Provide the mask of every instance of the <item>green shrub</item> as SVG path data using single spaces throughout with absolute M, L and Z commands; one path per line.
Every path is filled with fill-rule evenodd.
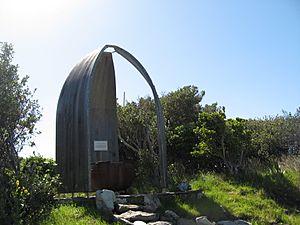
M 56 164 L 54 160 L 50 159 L 46 159 L 42 157 L 38 156 L 33 157 L 27 158 L 21 161 L 21 172 L 23 177 L 22 182 L 22 186 L 23 187 L 19 186 L 20 196 L 22 200 L 22 214 L 22 218 L 25 223 L 34 223 L 39 220 L 39 218 L 49 211 L 52 207 L 54 203 L 54 197 L 58 190 L 60 182 L 59 181 L 59 176 L 56 171 Z
M 38 224 L 38 220 L 49 212 L 54 203 L 54 196 L 57 192 L 60 183 L 59 180 L 59 176 L 56 172 L 56 165 L 54 161 L 50 159 L 46 159 L 39 156 L 35 156 L 21 160 L 18 173 L 12 170 L 5 169 L 5 173 L 1 173 L 1 185 L 0 190 L 1 194 L 0 203 L 0 224 L 4 225 L 7 224 Z

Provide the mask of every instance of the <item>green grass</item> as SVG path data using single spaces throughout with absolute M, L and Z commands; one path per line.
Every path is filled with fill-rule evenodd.
M 202 174 L 197 179 L 192 182 L 193 189 L 202 189 L 206 197 L 210 199 L 217 204 L 223 207 L 231 216 L 244 219 L 250 221 L 254 224 L 261 224 L 282 223 L 300 225 L 300 214 L 292 214 L 288 215 L 285 213 L 286 209 L 281 206 L 275 201 L 267 196 L 263 188 L 254 187 L 250 185 L 242 184 L 225 179 L 221 175 L 211 174 Z
M 189 218 L 194 218 L 200 216 L 206 216 L 210 219 L 214 221 L 229 219 L 233 218 L 224 208 L 212 200 L 212 199 L 205 196 L 203 196 L 199 199 L 191 197 L 184 199 L 177 198 L 173 200 L 169 200 L 161 201 L 163 206 L 161 210 L 162 212 L 168 209 L 173 211 L 177 213 L 180 217 Z
M 281 224 L 300 225 L 300 215 L 296 209 L 299 205 L 298 202 L 300 194 L 300 173 L 291 170 L 283 173 L 278 173 L 266 172 L 259 175 L 254 175 L 237 178 L 233 177 L 229 178 L 223 175 L 211 173 L 202 174 L 191 182 L 193 189 L 199 189 L 203 190 L 204 194 L 200 199 L 190 197 L 185 199 L 175 198 L 177 199 L 162 201 L 161 213 L 168 209 L 172 210 L 182 217 L 191 218 L 204 215 L 208 217 L 211 221 L 228 220 L 237 218 L 249 221 L 254 225 Z M 80 225 L 87 224 L 105 225 L 109 224 L 100 213 L 93 208 L 89 208 L 72 205 L 61 205 L 52 210 L 51 214 L 39 224 L 44 225 L 66 225 L 71 224 Z M 149 186 L 144 189 L 152 190 Z
M 53 209 L 48 217 L 39 224 L 42 225 L 105 225 L 112 224 L 107 222 L 106 222 L 96 210 L 91 208 L 86 208 L 81 206 L 71 205 L 59 205 L 59 206 Z

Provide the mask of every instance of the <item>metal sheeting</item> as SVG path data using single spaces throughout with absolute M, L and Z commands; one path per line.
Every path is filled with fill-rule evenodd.
M 111 53 L 95 51 L 83 59 L 74 67 L 67 79 L 62 89 L 57 108 L 56 131 L 56 157 L 59 169 L 63 180 L 64 191 L 69 192 L 89 191 L 91 189 L 90 180 L 91 163 L 98 161 L 118 161 L 117 119 L 116 114 L 116 110 L 115 75 Z M 107 142 L 107 151 L 94 151 L 94 141 L 103 142 Z
M 69 192 L 91 191 L 91 164 L 98 161 L 118 161 L 117 123 L 116 112 L 115 75 L 111 53 L 103 52 L 108 48 L 112 48 L 131 63 L 142 75 L 150 86 L 153 93 L 156 106 L 156 111 L 158 122 L 158 137 L 160 161 L 161 183 L 163 188 L 167 188 L 167 162 L 165 132 L 164 118 L 162 113 L 161 106 L 157 93 L 148 73 L 135 57 L 120 47 L 112 45 L 105 45 L 101 51 L 97 50 L 93 52 L 80 61 L 73 69 L 67 79 L 62 89 L 57 108 L 56 129 L 56 157 L 62 177 L 64 191 Z M 93 144 L 97 142 L 99 144 L 107 143 L 107 151 L 93 151 L 97 148 Z

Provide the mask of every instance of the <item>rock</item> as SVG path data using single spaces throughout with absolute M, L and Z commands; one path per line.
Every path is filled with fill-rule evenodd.
M 161 205 L 159 198 L 155 195 L 151 194 L 145 194 L 144 197 L 144 201 L 145 207 L 144 205 L 143 210 L 147 211 L 148 212 L 155 212 Z
M 132 224 L 135 225 L 147 225 L 145 222 L 141 221 L 136 221 Z
M 173 224 L 167 221 L 158 221 L 154 222 L 148 223 L 148 225 L 171 225 Z
M 197 217 L 195 220 L 197 225 L 215 225 L 214 221 L 213 223 L 208 220 L 206 216 L 200 216 L 202 217 Z
M 203 195 L 203 193 L 199 192 L 198 192 L 196 196 L 197 199 L 201 199 Z
M 252 225 L 252 224 L 246 221 L 242 220 L 237 220 L 233 221 L 219 221 L 218 220 L 217 225 Z
M 237 225 L 252 225 L 252 224 L 246 221 L 242 220 L 236 220 L 233 222 Z
M 136 195 L 121 195 L 117 196 L 117 203 L 122 204 L 131 204 L 140 205 L 144 205 L 144 195 L 140 194 Z
M 170 217 L 176 220 L 180 218 L 179 217 L 176 213 L 171 210 L 166 210 L 164 214 L 166 217 Z
M 123 213 L 120 215 L 116 215 L 116 217 L 125 219 L 131 221 L 141 221 L 150 222 L 158 220 L 159 215 L 155 213 L 151 213 L 139 211 L 130 211 Z
M 164 214 L 162 215 L 160 219 L 163 220 L 169 221 L 170 222 L 174 224 L 176 224 L 178 219 L 179 219 L 179 216 L 174 212 L 170 210 L 166 210 Z
M 129 211 L 129 210 L 134 211 L 138 211 L 142 209 L 142 206 L 135 205 L 131 204 L 130 205 L 124 204 L 118 204 L 117 212 L 119 213 L 123 213 Z
M 237 225 L 232 221 L 219 221 L 218 220 L 217 225 Z
M 116 203 L 119 204 L 127 204 L 127 199 L 125 198 L 118 198 L 117 196 L 116 201 Z
M 129 225 L 133 225 L 133 223 L 125 219 L 118 217 L 118 215 L 114 215 L 114 222 L 118 222 L 122 224 Z
M 96 191 L 96 205 L 98 209 L 102 209 L 110 211 L 113 211 L 114 207 L 114 204 L 116 200 L 115 193 L 113 191 L 104 189 L 102 190 L 100 190 Z
M 190 219 L 183 218 L 179 218 L 177 222 L 177 225 L 197 225 L 195 221 Z

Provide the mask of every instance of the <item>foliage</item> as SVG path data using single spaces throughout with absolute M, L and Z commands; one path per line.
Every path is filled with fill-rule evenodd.
M 59 176 L 56 171 L 56 163 L 51 159 L 46 159 L 39 156 L 34 156 L 25 159 L 21 161 L 21 172 L 22 178 L 18 186 L 18 190 L 20 199 L 22 206 L 22 219 L 26 225 L 28 223 L 35 224 L 42 216 L 50 210 L 55 203 L 54 197 L 56 194 L 60 185 Z
M 1 205 L 6 204 L 0 218 L 1 224 L 36 224 L 38 220 L 46 214 L 51 209 L 55 202 L 54 199 L 54 195 L 56 194 L 60 184 L 58 175 L 56 172 L 56 165 L 53 160 L 35 156 L 21 160 L 19 175 L 18 177 L 11 171 L 8 172 L 10 183 L 9 187 L 6 183 L 4 188 L 6 188 L 8 197 Z
M 248 184 L 243 184 L 226 179 L 220 175 L 212 174 L 200 174 L 199 177 L 192 182 L 193 189 L 199 189 L 203 190 L 205 196 L 211 199 L 218 204 L 223 206 L 232 216 L 250 221 L 254 224 L 271 224 L 276 223 L 295 224 L 299 224 L 300 220 L 300 215 L 293 212 L 286 214 L 286 209 L 282 207 L 272 199 L 268 197 L 263 188 L 259 188 Z M 280 185 L 279 183 L 274 185 Z
M 118 106 L 119 131 L 120 147 L 120 155 L 122 159 L 131 160 L 137 162 L 137 175 L 141 180 L 146 179 L 149 177 L 153 177 L 154 178 L 153 182 L 159 184 L 158 167 L 158 157 L 157 134 L 156 119 L 155 112 L 155 108 L 154 101 L 149 97 L 145 98 L 140 98 L 137 103 L 135 102 L 127 103 L 125 107 Z
M 34 224 L 36 218 L 42 215 L 53 197 L 54 185 L 57 181 L 57 177 L 53 175 L 52 167 L 41 171 L 38 171 L 45 167 L 46 160 L 37 158 L 24 160 L 22 164 L 19 154 L 25 145 L 34 145 L 31 138 L 38 133 L 35 126 L 41 116 L 39 104 L 33 97 L 34 92 L 31 92 L 27 84 L 28 80 L 28 76 L 20 78 L 18 72 L 18 66 L 12 63 L 13 57 L 13 48 L 11 44 L 4 43 L 0 43 L 0 121 L 0 183 L 0 224 Z M 28 168 L 26 167 L 33 164 L 36 168 Z M 54 164 L 48 161 L 49 166 Z
M 1 165 L 4 165 L 4 168 L 8 168 L 18 171 L 18 154 L 22 149 L 25 144 L 33 144 L 30 140 L 36 132 L 35 125 L 41 116 L 37 100 L 33 100 L 33 94 L 27 87 L 28 75 L 21 79 L 18 74 L 18 66 L 12 64 L 13 54 L 13 48 L 11 44 L 4 43 L 0 43 L 1 50 L 0 55 L 0 133 Z
M 198 87 L 194 86 L 185 86 L 175 91 L 173 91 L 161 97 L 161 100 L 164 112 L 164 115 L 166 119 L 166 126 L 173 129 L 184 124 L 188 124 L 192 122 L 196 122 L 199 113 L 201 108 L 199 103 L 200 103 L 205 94 L 204 90 L 199 93 Z
M 130 159 L 138 162 L 138 166 L 137 173 L 140 178 L 154 178 L 154 182 L 158 183 L 159 173 L 158 167 L 157 123 L 156 118 L 154 101 L 149 97 L 141 98 L 136 102 L 127 103 L 125 106 L 118 106 L 119 127 L 121 143 L 120 142 L 121 158 Z M 199 93 L 198 88 L 194 86 L 186 86 L 173 92 L 171 92 L 161 97 L 161 101 L 165 118 L 166 124 L 168 158 L 169 164 L 181 164 L 194 170 L 196 167 L 197 162 L 192 158 L 190 153 L 197 140 L 193 130 L 196 124 L 197 118 L 201 108 L 200 103 L 204 95 L 203 91 Z
M 300 154 L 296 154 L 298 155 L 291 155 L 283 156 L 280 160 L 279 165 L 283 170 L 284 171 L 289 170 L 294 171 L 300 175 Z M 299 187 L 300 185 L 300 177 L 299 179 Z
M 107 222 L 101 218 L 101 215 L 93 209 L 80 206 L 72 205 L 61 205 L 56 208 L 53 208 L 49 216 L 43 220 L 38 224 L 43 225 L 105 225 L 112 224 L 108 222 Z M 117 225 L 119 223 L 113 223 L 113 224 Z
M 201 111 L 201 107 L 200 103 L 205 94 L 204 90 L 200 92 L 196 86 L 185 86 L 175 91 L 169 93 L 161 97 L 161 100 L 166 123 L 167 140 L 168 158 L 169 164 L 183 164 L 187 171 L 194 171 L 197 167 L 197 163 L 193 157 L 191 157 L 191 152 L 194 146 L 197 142 L 197 139 L 193 131 L 195 129 L 198 116 L 199 112 Z
M 228 168 L 231 173 L 237 173 L 239 169 L 245 167 L 246 163 L 246 158 L 251 150 L 251 131 L 247 127 L 247 120 L 239 118 L 233 119 L 226 119 L 224 109 L 220 109 L 218 110 L 214 107 L 216 111 L 204 111 L 200 113 L 198 121 L 197 126 L 194 130 L 195 133 L 198 137 L 199 141 L 194 150 L 193 155 L 196 156 L 201 155 L 205 155 L 209 157 L 216 157 L 221 159 L 226 168 Z
M 274 117 L 269 116 L 263 119 L 249 120 L 248 122 L 248 126 L 252 131 L 252 144 L 254 148 L 253 154 L 264 164 L 272 164 L 276 163 L 277 159 L 284 155 L 291 154 L 295 154 L 299 153 L 300 148 L 299 144 L 300 136 L 300 109 L 298 108 L 293 116 L 291 113 L 284 112 L 283 115 L 278 115 Z

